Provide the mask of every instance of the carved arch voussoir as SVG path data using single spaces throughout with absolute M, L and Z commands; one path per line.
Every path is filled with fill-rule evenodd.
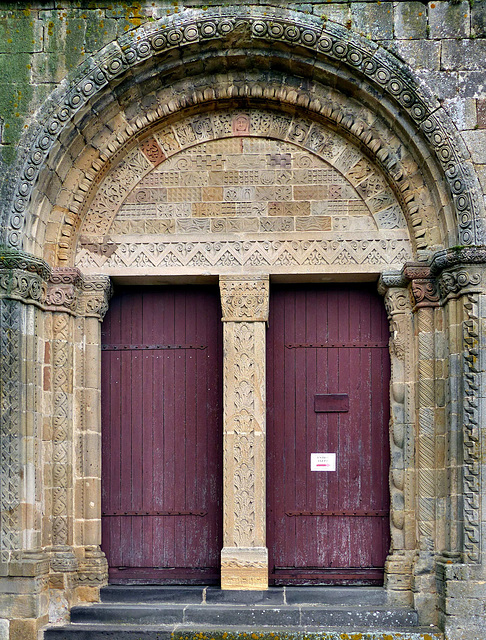
M 483 236 L 480 226 L 481 200 L 475 196 L 476 183 L 470 164 L 454 136 L 446 115 L 438 110 L 435 101 L 425 94 L 406 67 L 390 53 L 337 25 L 326 24 L 324 30 L 318 22 L 295 12 L 280 12 L 279 16 L 267 15 L 264 7 L 260 10 L 239 8 L 227 8 L 216 15 L 208 11 L 185 12 L 136 29 L 106 47 L 78 69 L 74 78 L 62 84 L 38 120 L 41 124 L 33 126 L 25 137 L 24 146 L 27 151 L 17 172 L 19 177 L 8 190 L 3 218 L 6 230 L 5 240 L 10 247 L 21 247 L 26 216 L 30 199 L 40 172 L 60 134 L 76 114 L 111 81 L 148 59 L 170 51 L 217 40 L 230 42 L 234 34 L 238 34 L 238 44 L 251 48 L 275 46 L 277 42 L 287 48 L 303 50 L 311 60 L 321 58 L 341 66 L 368 81 L 404 111 L 417 129 L 421 130 L 442 170 L 449 188 L 456 216 L 458 241 L 463 245 L 480 244 Z

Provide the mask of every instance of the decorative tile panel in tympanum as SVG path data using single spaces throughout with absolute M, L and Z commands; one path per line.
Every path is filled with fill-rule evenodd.
M 283 117 L 281 139 L 262 136 L 265 113 L 244 113 L 211 114 L 202 119 L 185 120 L 157 132 L 128 154 L 102 182 L 84 219 L 77 251 L 77 265 L 82 268 L 133 269 L 163 267 L 165 272 L 182 267 L 197 273 L 210 267 L 220 267 L 231 272 L 232 267 L 260 268 L 280 270 L 284 267 L 297 271 L 319 270 L 328 265 L 399 265 L 412 256 L 406 223 L 398 201 L 383 175 L 354 147 L 340 136 L 316 124 Z M 220 130 L 231 135 L 214 139 Z M 275 126 L 276 115 L 266 115 Z

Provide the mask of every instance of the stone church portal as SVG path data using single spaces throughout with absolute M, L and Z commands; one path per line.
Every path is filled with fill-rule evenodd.
M 309 2 L 305 4 L 196 2 L 95 5 L 68 1 L 60 7 L 31 2 L 0 10 L 0 178 L 0 334 L 2 355 L 0 373 L 0 638 L 34 640 L 46 625 L 65 622 L 73 605 L 97 602 L 106 583 L 220 584 L 223 591 L 267 591 L 270 585 L 379 583 L 389 606 L 414 607 L 421 624 L 448 640 L 486 637 L 483 612 L 485 601 L 484 425 L 485 211 L 483 48 L 486 35 L 482 2 Z

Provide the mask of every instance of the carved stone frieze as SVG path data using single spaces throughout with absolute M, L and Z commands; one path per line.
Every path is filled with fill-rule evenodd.
M 21 516 L 20 511 L 21 489 L 21 364 L 22 357 L 21 322 L 21 304 L 17 300 L 0 299 L 0 345 L 1 349 L 0 366 L 0 454 L 1 458 L 0 471 L 0 549 L 2 562 L 8 562 L 8 552 L 20 548 L 21 532 Z
M 244 276 L 221 276 L 220 281 L 221 299 L 223 315 L 223 321 L 230 322 L 267 321 L 269 309 L 269 281 L 268 276 L 251 278 Z
M 164 268 L 164 273 L 175 272 L 179 267 L 190 268 L 193 273 L 204 273 L 208 268 L 217 266 L 230 272 L 232 268 L 244 267 L 251 271 L 268 271 L 282 267 L 299 272 L 320 272 L 325 267 L 334 266 L 337 270 L 347 266 L 361 265 L 375 271 L 392 266 L 399 268 L 411 257 L 410 240 L 404 237 L 387 240 L 372 236 L 364 241 L 342 236 L 338 241 L 333 234 L 322 232 L 318 237 L 301 238 L 300 234 L 290 238 L 280 235 L 271 239 L 241 239 L 229 238 L 222 235 L 202 241 L 193 237 L 178 240 L 159 238 L 155 241 L 122 241 L 115 244 L 115 250 L 109 258 L 82 246 L 78 251 L 76 265 L 81 269 L 114 273 L 117 269 Z
M 378 52 L 370 43 L 337 24 L 327 22 L 323 25 L 309 18 L 307 22 L 298 21 L 294 14 L 283 12 L 278 16 L 266 15 L 264 10 L 228 7 L 216 13 L 204 11 L 161 19 L 148 28 L 135 29 L 121 37 L 116 51 L 110 46 L 91 58 L 79 71 L 74 81 L 56 101 L 49 105 L 30 134 L 30 151 L 18 173 L 20 179 L 13 182 L 9 192 L 4 215 L 7 231 L 7 242 L 12 246 L 20 246 L 25 213 L 40 171 L 59 136 L 78 111 L 113 79 L 119 77 L 133 67 L 174 49 L 179 49 L 183 57 L 184 48 L 197 42 L 220 40 L 223 49 L 226 41 L 237 29 L 239 43 L 252 48 L 274 48 L 277 42 L 293 48 L 298 46 L 310 51 L 311 57 L 343 66 L 354 75 L 362 78 L 408 114 L 430 147 L 449 187 L 456 212 L 461 243 L 468 245 L 481 242 L 482 227 L 478 219 L 481 205 L 474 192 L 475 185 L 472 171 L 461 146 L 453 137 L 447 117 L 438 107 L 436 102 L 405 70 L 392 54 L 383 49 Z M 194 135 L 204 136 L 208 133 L 203 121 Z M 245 125 L 242 113 L 238 128 L 231 133 L 237 136 Z M 139 118 L 141 128 L 146 127 L 151 120 L 145 115 Z M 292 135 L 305 135 L 305 127 L 297 130 Z M 320 140 L 313 137 L 313 144 L 320 145 Z
M 51 272 L 51 269 L 47 263 L 42 259 L 25 252 L 12 248 L 2 248 L 0 251 L 0 273 L 4 270 L 18 270 L 38 275 L 44 280 L 48 279 Z

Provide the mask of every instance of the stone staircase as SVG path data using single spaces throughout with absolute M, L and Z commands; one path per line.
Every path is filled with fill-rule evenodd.
M 373 587 L 293 587 L 271 588 L 267 591 L 223 591 L 216 587 L 170 586 L 109 586 L 101 589 L 101 603 L 74 607 L 71 611 L 71 623 L 63 626 L 51 626 L 44 631 L 45 640 L 179 640 L 330 640 L 443 640 L 443 634 L 433 627 L 424 628 L 419 626 L 417 612 L 413 609 L 387 606 L 385 589 Z

